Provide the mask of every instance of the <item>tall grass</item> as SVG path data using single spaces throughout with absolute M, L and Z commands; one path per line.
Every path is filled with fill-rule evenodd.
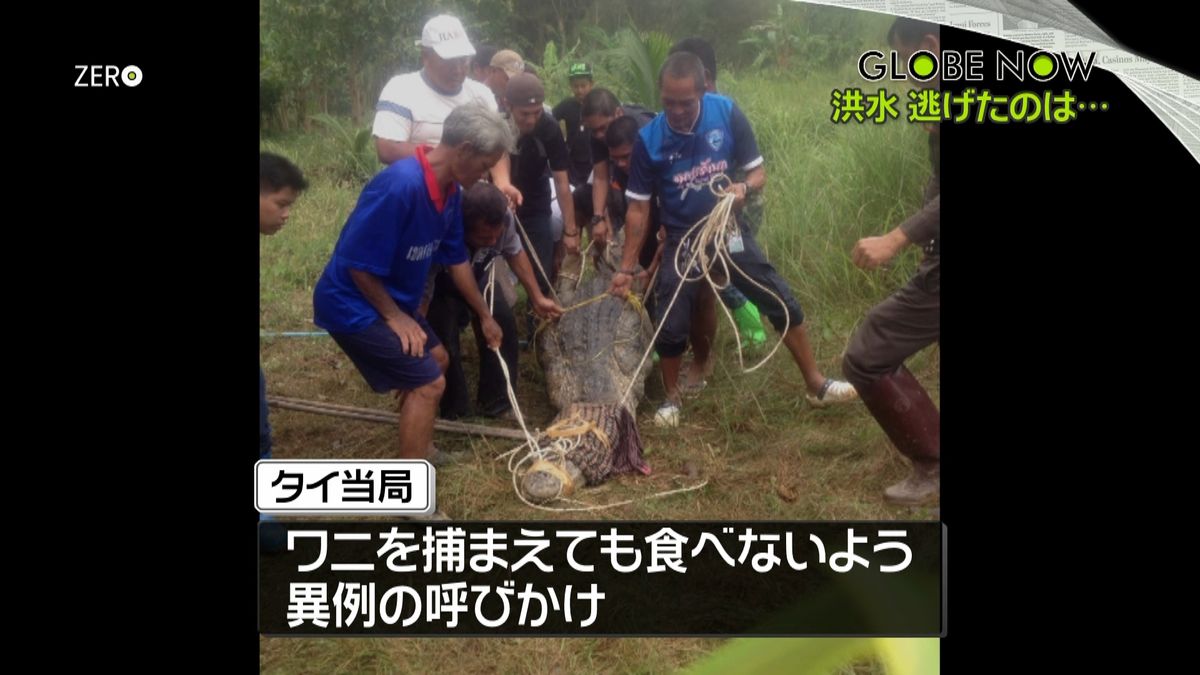
M 910 277 L 918 258 L 916 250 L 908 253 L 886 272 L 864 272 L 853 265 L 848 254 L 860 237 L 883 234 L 921 206 L 922 188 L 929 175 L 925 132 L 903 121 L 843 125 L 831 122 L 831 91 L 854 84 L 853 76 L 843 72 L 799 79 L 751 76 L 720 83 L 723 90 L 734 98 L 750 119 L 766 163 L 765 218 L 757 236 L 773 263 L 790 282 L 801 303 L 817 325 L 830 321 L 841 328 Z

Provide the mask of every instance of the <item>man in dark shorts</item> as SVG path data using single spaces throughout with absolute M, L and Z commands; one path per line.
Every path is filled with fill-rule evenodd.
M 420 145 L 414 156 L 397 161 L 378 174 L 365 187 L 338 240 L 332 257 L 314 290 L 314 322 L 329 332 L 376 392 L 400 391 L 400 458 L 427 459 L 432 448 L 433 425 L 445 381 L 442 374 L 448 360 L 447 352 L 418 310 L 433 257 L 446 264 L 462 297 L 479 317 L 489 347 L 499 347 L 503 333 L 490 314 L 475 282 L 464 241 L 460 184 L 474 185 L 514 144 L 507 122 L 497 113 L 475 104 L 455 108 L 445 120 L 441 144 L 432 150 Z
M 728 285 L 718 293 L 721 301 L 732 313 L 742 336 L 742 349 L 763 347 L 767 341 L 758 308 L 751 302 L 733 285 Z M 671 47 L 669 53 L 686 52 L 695 54 L 701 60 L 705 70 L 707 93 L 719 93 L 717 86 L 717 68 L 715 50 L 707 40 L 699 37 L 690 37 L 681 40 Z M 748 196 L 741 215 L 752 233 L 756 234 L 763 217 L 762 192 L 756 192 Z M 693 326 L 692 342 L 705 339 L 712 341 L 715 337 L 717 316 L 714 306 L 710 314 L 697 318 Z M 737 170 L 731 174 L 731 179 L 735 182 L 744 181 L 744 172 Z M 706 370 L 710 372 L 715 364 L 710 361 Z
M 638 273 L 638 257 L 644 240 L 650 197 L 656 189 L 662 202 L 662 223 L 666 237 L 659 283 L 655 287 L 657 320 L 663 321 L 657 344 L 667 397 L 655 417 L 657 425 L 677 426 L 680 415 L 679 374 L 691 327 L 692 307 L 707 293 L 709 303 L 715 301 L 708 284 L 701 280 L 684 285 L 672 306 L 671 301 L 682 281 L 672 265 L 676 250 L 689 244 L 683 238 L 692 225 L 711 214 L 718 198 L 707 188 L 712 177 L 739 168 L 746 172 L 745 181 L 728 186 L 735 196 L 734 207 L 740 210 L 748 192 L 761 190 L 767 177 L 750 123 L 731 98 L 705 93 L 704 67 L 696 55 L 682 51 L 667 58 L 658 77 L 664 112 L 640 131 L 631 159 L 624 252 L 620 270 L 613 277 L 610 292 L 622 298 L 629 293 L 633 276 Z M 850 384 L 825 377 L 817 366 L 807 335 L 803 314 L 788 285 L 765 257 L 746 225 L 738 219 L 738 246 L 730 245 L 731 259 L 745 274 L 730 269 L 731 282 L 765 313 L 782 336 L 804 378 L 810 404 L 818 405 L 855 400 L 856 394 Z M 702 370 L 708 353 L 700 353 L 701 345 L 692 345 L 696 355 L 691 370 Z M 693 372 L 692 378 L 703 378 L 703 372 Z M 787 306 L 786 316 L 779 300 Z
M 521 244 L 505 195 L 492 184 L 480 182 L 464 190 L 462 203 L 465 240 L 476 280 L 482 290 L 486 285 L 491 265 L 502 256 L 525 288 L 534 312 L 539 316 L 549 318 L 560 316 L 562 311 L 558 304 L 541 293 L 532 265 Z M 427 316 L 428 321 L 449 353 L 449 364 L 445 372 L 446 389 L 439 405 L 442 419 L 455 419 L 472 414 L 459 339 L 460 330 L 468 323 L 468 306 L 448 274 L 437 274 Z M 507 381 L 496 355 L 487 350 L 480 322 L 475 321 L 473 326 L 479 355 L 478 414 L 490 417 L 506 417 L 512 414 L 507 392 Z M 506 364 L 513 387 L 517 388 L 519 352 L 515 316 L 504 295 L 496 288 L 491 313 L 504 332 L 500 353 Z
M 936 499 L 940 492 L 940 412 L 921 384 L 904 365 L 905 360 L 936 341 L 940 343 L 940 128 L 935 124 L 925 127 L 929 133 L 930 157 L 933 171 L 925 190 L 925 207 L 885 235 L 860 239 L 851 253 L 855 265 L 868 269 L 883 265 L 911 243 L 923 247 L 925 255 L 912 280 L 870 311 L 852 338 L 842 365 L 848 379 L 854 384 L 869 411 L 899 451 L 912 463 L 912 471 L 905 480 L 885 489 L 884 497 L 892 503 L 915 505 Z M 940 53 L 939 26 L 902 17 L 894 22 L 888 37 L 902 64 L 917 50 Z M 929 86 L 938 86 L 935 79 Z

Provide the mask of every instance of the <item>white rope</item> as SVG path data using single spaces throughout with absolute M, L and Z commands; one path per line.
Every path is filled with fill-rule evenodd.
M 515 211 L 510 211 L 516 224 L 530 258 L 533 260 L 538 270 L 547 284 L 550 293 L 554 300 L 558 302 L 558 297 L 553 284 L 545 270 L 536 251 L 533 246 L 531 241 L 520 220 L 516 215 Z
M 757 287 L 777 300 L 783 308 L 786 323 L 775 345 L 760 362 L 747 369 L 744 362 L 739 329 L 728 307 L 721 305 L 734 331 L 740 367 L 747 373 L 757 370 L 770 360 L 782 344 L 790 323 L 790 313 L 781 296 L 756 281 L 735 263 L 728 248 L 731 229 L 739 227 L 733 215 L 734 192 L 716 187 L 718 180 L 729 180 L 724 173 L 714 175 L 707 187 L 718 199 L 718 203 L 708 215 L 689 228 L 680 243 L 690 241 L 689 246 L 677 246 L 673 262 L 679 282 L 619 404 L 624 405 L 637 381 L 637 376 L 654 349 L 654 344 L 685 283 L 706 280 L 715 294 L 732 284 L 731 267 Z M 539 431 L 536 437 L 528 431 L 513 388 L 510 372 L 498 349 L 493 347 L 505 377 L 507 393 L 517 421 L 526 437 L 526 442 L 501 455 L 497 459 L 507 458 L 514 489 L 519 499 L 528 506 L 539 510 L 555 512 L 581 512 L 601 510 L 697 490 L 709 484 L 707 479 L 695 485 L 604 505 L 590 505 L 563 497 L 564 483 L 560 480 L 558 492 L 553 499 L 584 505 L 577 507 L 554 507 L 530 502 L 521 492 L 517 477 L 521 466 L 537 460 L 556 461 L 561 465 L 567 461 L 567 454 L 583 442 L 584 435 L 555 439 L 542 448 L 537 441 L 543 434 Z M 514 212 L 514 219 L 536 265 L 554 294 L 554 289 L 522 225 Z M 711 276 L 711 269 L 719 262 L 726 280 L 719 285 Z M 494 282 L 495 270 L 493 266 L 486 291 L 494 300 Z M 681 253 L 686 248 L 690 255 L 684 268 L 680 269 Z M 694 277 L 690 276 L 698 257 L 701 262 Z M 518 460 L 517 453 L 526 446 L 530 450 Z M 581 266 L 579 279 L 575 279 L 577 289 L 585 271 Z M 714 253 L 707 253 L 711 244 Z
M 637 381 L 636 375 L 644 365 L 654 349 L 655 342 L 684 285 L 703 279 L 707 281 L 715 294 L 732 284 L 731 266 L 751 283 L 776 299 L 784 309 L 785 325 L 774 347 L 754 366 L 746 369 L 743 357 L 740 332 L 732 313 L 723 303 L 719 303 L 733 328 L 740 367 L 744 373 L 753 372 L 768 362 L 779 349 L 790 326 L 790 314 L 782 298 L 756 281 L 736 264 L 728 249 L 728 237 L 738 226 L 733 213 L 733 205 L 736 198 L 733 192 L 715 187 L 719 180 L 730 180 L 724 173 L 713 176 L 708 185 L 709 190 L 718 197 L 718 203 L 710 213 L 689 228 L 676 248 L 673 263 L 679 281 L 637 369 L 621 399 L 622 406 L 626 401 Z M 719 262 L 725 275 L 725 283 L 719 284 L 712 279 L 711 270 Z M 691 254 L 684 268 L 680 268 L 681 255 Z M 698 257 L 700 264 L 694 276 L 690 276 Z M 714 248 L 712 256 L 707 252 L 710 244 Z
M 557 493 L 550 501 L 558 500 L 581 505 L 573 507 L 547 506 L 532 502 L 525 497 L 520 488 L 518 476 L 523 465 L 541 460 L 555 463 L 559 466 L 565 466 L 568 454 L 582 443 L 585 435 L 555 438 L 543 448 L 537 440 L 545 435 L 538 429 L 536 435 L 529 432 L 519 405 L 507 364 L 497 347 L 489 347 L 499 361 L 506 383 L 506 391 L 515 417 L 526 438 L 525 442 L 500 455 L 497 459 L 508 459 L 508 467 L 512 480 L 514 491 L 520 500 L 529 507 L 543 511 L 564 512 L 598 511 L 700 489 L 707 485 L 707 479 L 696 485 L 603 505 L 589 505 L 581 501 L 569 499 L 562 495 L 567 483 L 560 480 Z M 489 273 L 489 280 L 483 292 L 490 311 L 494 309 L 495 280 L 494 260 Z M 517 454 L 524 448 L 529 449 L 518 461 Z M 541 266 L 534 253 L 532 257 Z M 528 239 L 522 227 L 521 233 Z

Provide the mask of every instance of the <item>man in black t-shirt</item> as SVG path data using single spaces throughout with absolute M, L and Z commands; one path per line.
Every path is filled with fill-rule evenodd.
M 576 223 L 568 178 L 569 158 L 566 144 L 558 125 L 544 109 L 544 89 L 537 77 L 528 73 L 522 73 L 511 78 L 505 91 L 512 119 L 519 134 L 516 151 L 512 156 L 513 183 L 522 192 L 523 200 L 517 211 L 517 215 L 529 238 L 534 253 L 551 279 L 538 278 L 544 294 L 549 292 L 548 280 L 552 282 L 555 244 L 551 226 L 550 189 L 548 178 L 552 175 L 564 225 L 563 242 L 567 250 L 577 252 L 579 247 L 579 230 Z
M 554 119 L 564 124 L 567 144 L 570 158 L 569 181 L 574 190 L 586 184 L 592 168 L 590 135 L 582 120 L 582 102 L 593 86 L 592 69 L 587 63 L 578 62 L 571 65 L 569 71 L 569 82 L 573 96 L 562 101 L 552 110 Z

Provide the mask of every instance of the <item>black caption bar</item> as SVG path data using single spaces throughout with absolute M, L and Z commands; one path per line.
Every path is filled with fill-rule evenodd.
M 929 522 L 499 522 L 272 522 L 260 524 L 260 534 L 283 546 L 277 553 L 260 552 L 259 626 L 262 633 L 288 635 L 834 635 L 934 636 L 943 633 L 942 525 Z

